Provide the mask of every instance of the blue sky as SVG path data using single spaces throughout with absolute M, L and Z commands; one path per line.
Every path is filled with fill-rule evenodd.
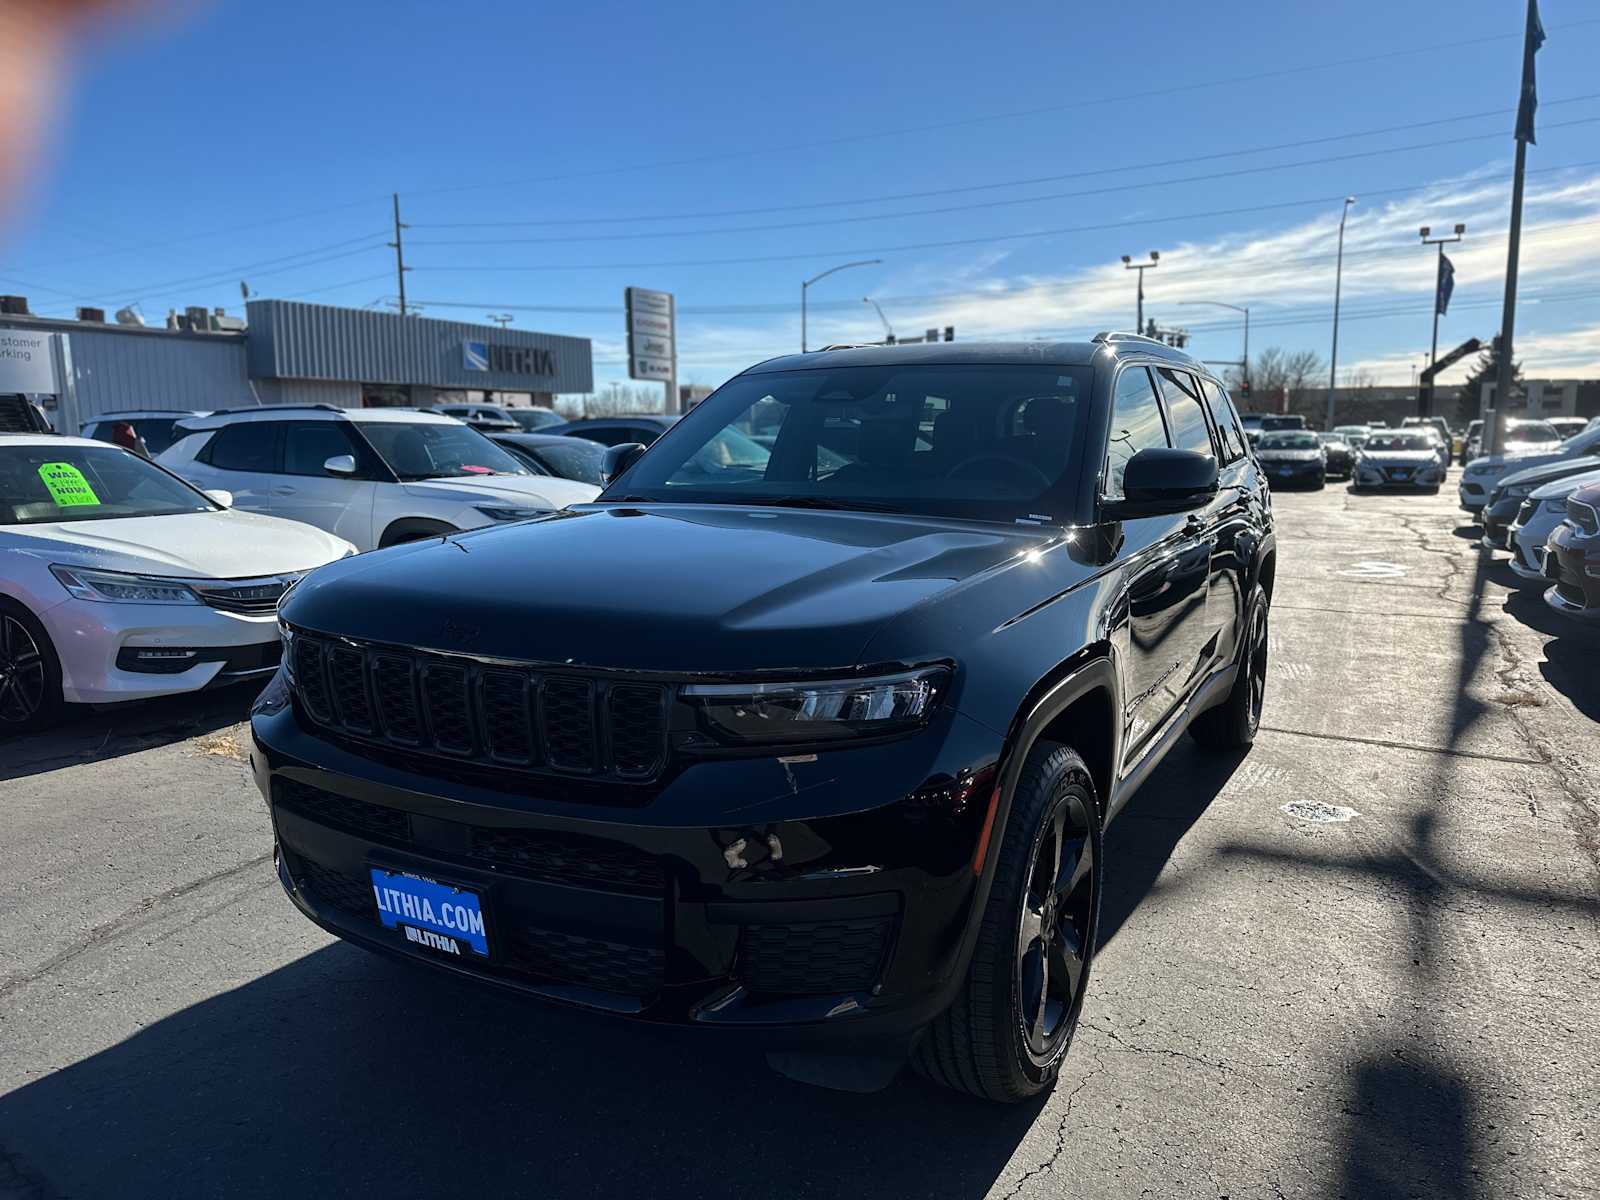
M 408 225 L 408 295 L 430 315 L 470 320 L 509 310 L 517 326 L 592 337 L 598 385 L 624 377 L 621 296 L 628 283 L 678 294 L 681 378 L 714 385 L 754 359 L 799 348 L 798 282 L 849 258 L 883 258 L 882 265 L 841 272 L 813 288 L 812 341 L 880 337 L 869 294 L 902 334 L 954 323 L 959 337 L 1074 336 L 1133 323 L 1134 283 L 1117 258 L 1161 250 L 1162 266 L 1147 276 L 1147 314 L 1193 330 L 1195 352 L 1220 361 L 1240 354 L 1237 315 L 1184 300 L 1250 305 L 1252 346 L 1327 351 L 1339 197 L 1357 195 L 1348 232 L 1340 366 L 1402 384 L 1427 354 L 1434 264 L 1415 227 L 1469 224 L 1440 347 L 1497 329 L 1522 15 L 1519 1 L 1183 4 L 551 5 L 276 1 L 204 5 L 180 20 L 156 6 L 85 50 L 34 187 L 0 242 L 0 288 L 28 293 L 39 313 L 138 302 L 151 320 L 187 303 L 239 307 L 241 278 L 257 293 L 361 307 L 394 300 L 389 193 L 398 190 Z M 1587 0 L 1544 0 L 1538 145 L 1531 149 L 1518 350 L 1531 376 L 1600 375 L 1600 15 Z

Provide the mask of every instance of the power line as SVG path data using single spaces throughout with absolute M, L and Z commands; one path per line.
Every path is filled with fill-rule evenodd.
M 635 224 L 648 221 L 669 221 L 783 213 L 928 198 L 1015 187 L 1032 186 L 1134 171 L 1158 169 L 1388 134 L 1514 113 L 1515 108 L 1504 108 L 1404 124 L 1226 151 L 1052 175 L 927 190 L 795 204 L 668 214 L 641 214 L 623 217 L 593 217 L 435 223 L 414 223 L 416 229 L 520 228 L 594 224 Z M 1600 92 L 1540 102 L 1546 108 L 1600 98 Z M 1381 151 L 1373 153 L 1391 153 L 1416 147 L 1401 147 L 1394 151 Z M 1432 144 L 1454 144 L 1447 141 Z M 1336 158 L 1312 162 L 1340 160 Z
M 1158 88 L 1084 99 L 1034 108 L 979 115 L 925 124 L 784 144 L 778 144 L 635 164 L 488 183 L 455 185 L 410 191 L 409 196 L 439 195 L 529 185 L 711 163 L 766 154 L 784 153 L 891 138 L 991 122 L 1031 117 L 1112 105 L 1134 100 L 1166 97 L 1214 88 L 1303 75 L 1310 71 L 1332 70 L 1419 55 L 1436 55 L 1442 51 L 1521 38 L 1519 33 L 1486 35 L 1449 42 L 1437 42 L 1380 53 Z M 1545 28 L 1556 31 L 1600 24 L 1600 18 L 1591 18 Z
M 169 289 L 181 289 L 229 280 L 243 273 L 272 274 L 361 254 L 376 247 L 365 244 L 341 254 L 329 254 L 323 257 L 311 257 L 342 248 L 387 237 L 384 232 L 340 241 L 290 254 L 219 269 L 204 274 L 135 287 L 105 288 L 100 293 L 158 298 L 175 293 Z M 295 259 L 310 259 L 285 267 L 277 266 Z M 96 296 L 77 297 L 86 300 Z
M 1170 187 L 1231 178 L 1431 149 L 1459 144 L 1504 138 L 1505 130 L 1488 133 L 1380 149 L 1179 177 L 1142 181 L 1026 197 L 999 199 L 928 208 L 733 227 L 612 234 L 590 234 L 527 238 L 413 240 L 413 246 L 496 246 L 628 241 L 732 235 L 911 218 L 1080 198 L 1146 189 Z M 1546 130 L 1599 123 L 1600 116 L 1544 125 Z
M 716 258 L 711 259 L 579 264 L 463 264 L 452 266 L 412 266 L 411 271 L 450 272 L 543 272 L 659 269 L 801 261 L 820 257 L 855 256 L 986 244 L 1153 225 L 1243 215 L 1336 203 L 1342 197 L 1326 196 L 1231 208 L 1053 228 L 1016 233 L 867 247 L 836 248 L 785 254 Z M 1438 182 L 1381 189 L 1363 189 L 1366 196 L 1388 196 L 1428 190 L 1440 186 Z M 1540 171 L 1566 170 L 1595 165 L 1595 160 L 1544 169 Z

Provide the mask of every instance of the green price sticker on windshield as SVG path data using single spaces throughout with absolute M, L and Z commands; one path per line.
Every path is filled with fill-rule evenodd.
M 37 472 L 57 507 L 98 506 L 101 502 L 81 471 L 70 463 L 50 462 L 41 465 Z

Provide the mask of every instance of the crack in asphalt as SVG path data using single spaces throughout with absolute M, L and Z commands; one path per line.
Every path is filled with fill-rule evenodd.
M 37 981 L 92 949 L 133 932 L 158 915 L 156 911 L 157 906 L 182 897 L 206 886 L 259 867 L 272 859 L 270 851 L 242 862 L 142 899 L 121 915 L 94 927 L 81 939 L 51 957 L 31 971 L 0 980 L 0 998 L 20 987 Z
M 1354 743 L 1423 753 L 1530 766 L 1545 765 L 1541 758 L 1524 758 L 1399 741 L 1395 740 L 1299 730 L 1261 724 L 1258 729 L 1267 732 L 1323 740 Z
M 1020 1176 L 1013 1188 L 1000 1200 L 1015 1200 L 1030 1179 L 1049 1173 L 1066 1149 L 1066 1130 L 1076 1098 L 1095 1077 L 1105 1072 L 1105 1066 L 1100 1058 L 1096 1057 L 1091 1068 L 1067 1096 L 1063 1110 L 1055 1132 L 1055 1147 L 1046 1159 Z

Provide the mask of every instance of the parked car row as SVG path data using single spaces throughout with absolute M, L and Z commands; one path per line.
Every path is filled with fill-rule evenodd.
M 1481 547 L 1488 552 L 1509 552 L 1511 572 L 1525 585 L 1543 590 L 1545 602 L 1558 612 L 1583 619 L 1600 619 L 1600 524 L 1595 517 L 1600 505 L 1600 419 L 1577 423 L 1576 433 L 1554 444 L 1536 428 L 1537 441 L 1507 439 L 1508 453 L 1480 458 L 1469 463 L 1460 486 L 1460 505 L 1482 524 Z M 1572 428 L 1572 423 L 1534 422 L 1558 432 Z

